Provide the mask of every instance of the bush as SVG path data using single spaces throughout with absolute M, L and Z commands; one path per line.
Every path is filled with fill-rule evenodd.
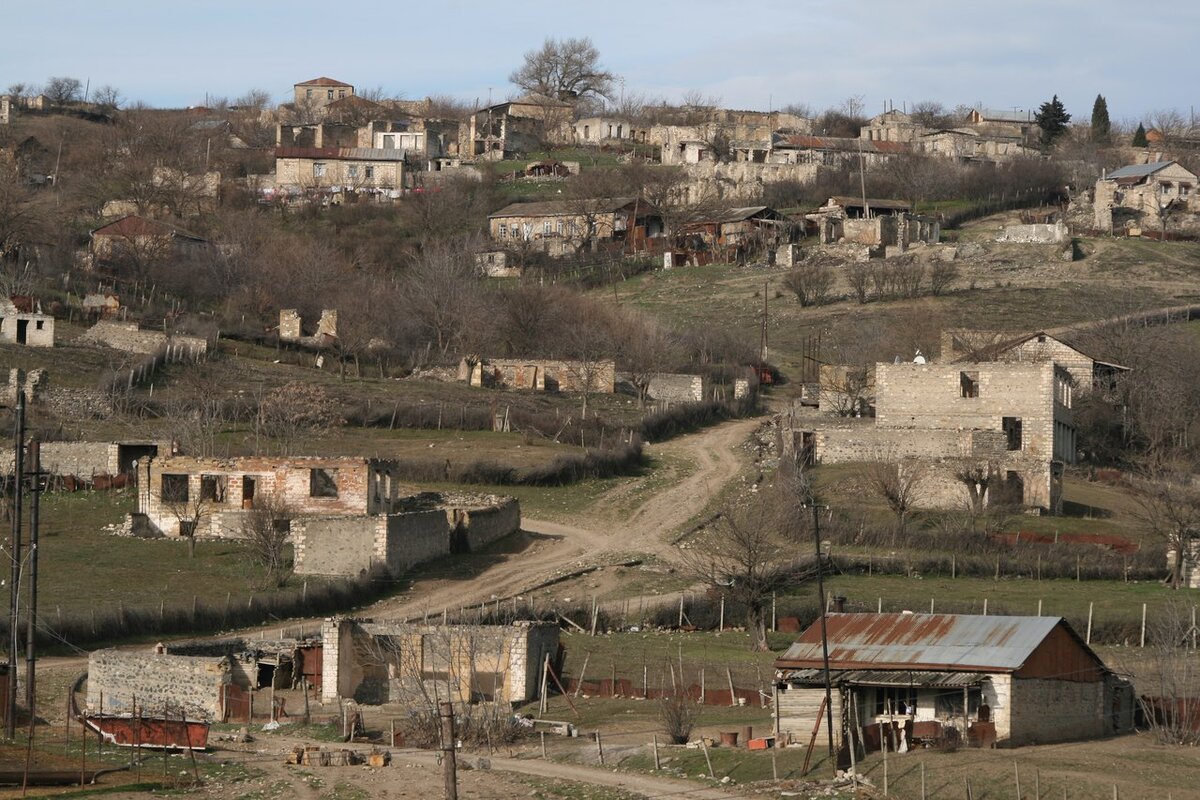
M 685 744 L 690 740 L 690 736 L 697 723 L 699 715 L 699 707 L 686 693 L 678 692 L 661 698 L 659 712 L 663 728 L 672 744 Z
M 835 281 L 835 276 L 833 270 L 824 264 L 814 263 L 806 263 L 790 271 L 784 279 L 784 285 L 796 295 L 800 305 L 805 307 L 821 305 L 827 302 Z
M 940 260 L 932 263 L 929 270 L 929 279 L 930 293 L 935 296 L 943 295 L 959 277 L 959 269 L 954 263 Z

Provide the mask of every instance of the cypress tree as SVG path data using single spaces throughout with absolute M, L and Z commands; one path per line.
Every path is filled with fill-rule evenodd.
M 1048 146 L 1052 144 L 1066 129 L 1071 117 L 1066 111 L 1062 102 L 1054 95 L 1051 101 L 1043 102 L 1034 118 L 1036 123 L 1042 132 L 1042 143 Z
M 1145 129 L 1143 124 L 1140 123 L 1134 135 L 1132 142 L 1132 146 L 1137 147 L 1148 147 L 1148 142 Z
M 1111 126 L 1106 100 L 1102 95 L 1098 94 L 1094 103 L 1091 118 L 1091 139 L 1096 142 L 1104 143 L 1109 142 Z

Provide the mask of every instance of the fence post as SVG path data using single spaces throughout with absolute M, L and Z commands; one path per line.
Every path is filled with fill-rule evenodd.
M 1091 642 L 1094 603 L 1089 601 L 1089 606 L 1086 632 L 1085 643 L 1090 646 Z
M 657 736 L 656 732 L 653 736 L 654 769 L 657 771 L 661 769 Z
M 1142 609 L 1140 641 L 1140 647 L 1145 648 L 1147 613 L 1147 604 L 1143 602 Z

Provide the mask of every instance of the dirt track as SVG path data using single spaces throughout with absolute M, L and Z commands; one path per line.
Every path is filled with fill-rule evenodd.
M 654 556 L 669 562 L 675 559 L 669 535 L 698 513 L 729 481 L 736 479 L 746 460 L 740 447 L 761 420 L 753 419 L 727 423 L 650 448 L 651 454 L 689 461 L 694 467 L 681 480 L 628 505 L 621 501 L 636 498 L 641 482 L 655 479 L 654 473 L 612 491 L 583 513 L 574 526 L 544 520 L 524 519 L 522 528 L 533 538 L 528 548 L 506 555 L 471 580 L 418 580 L 406 597 L 389 599 L 364 610 L 365 615 L 380 617 L 412 617 L 451 608 L 521 595 L 572 568 L 607 563 L 621 555 L 636 554 Z

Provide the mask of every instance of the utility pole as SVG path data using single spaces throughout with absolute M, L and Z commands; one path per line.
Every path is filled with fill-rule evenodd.
M 11 557 L 9 624 L 8 687 L 7 706 L 5 710 L 5 736 L 10 740 L 15 737 L 17 698 L 17 656 L 19 644 L 18 616 L 19 598 L 18 588 L 20 575 L 22 506 L 22 480 L 24 465 L 23 441 L 24 437 L 25 397 L 23 387 L 18 386 L 16 402 L 16 420 L 15 424 L 12 515 Z
M 439 705 L 439 714 L 441 721 L 441 732 L 443 755 L 442 761 L 446 800 L 457 800 L 456 756 L 453 703 L 449 701 L 442 701 Z
M 768 297 L 769 281 L 764 281 L 763 300 L 763 313 L 760 340 L 760 361 L 763 366 L 767 361 L 769 308 L 768 307 Z
M 37 623 L 38 563 L 40 509 L 40 496 L 42 489 L 42 474 L 40 464 L 40 441 L 35 437 L 29 444 L 30 470 L 30 505 L 29 518 L 30 588 L 26 630 L 26 703 L 32 719 L 34 714 L 35 704 L 35 673 L 36 669 L 35 640 L 35 631 Z
M 833 762 L 833 768 L 836 772 L 837 766 L 834 749 L 830 670 L 829 665 L 829 650 L 827 633 L 825 596 L 823 586 L 823 566 L 821 560 L 821 548 L 819 530 L 819 514 L 822 507 L 814 503 L 812 507 L 813 513 L 813 527 L 819 597 L 818 599 L 820 615 L 826 712 L 827 716 L 827 731 L 829 754 Z

